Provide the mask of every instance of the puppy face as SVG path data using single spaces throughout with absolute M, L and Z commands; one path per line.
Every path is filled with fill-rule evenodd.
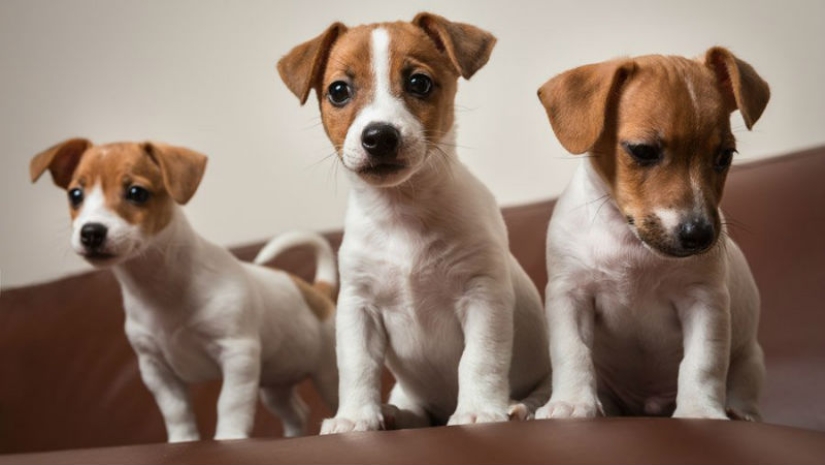
M 574 94 L 596 83 L 600 88 L 603 109 L 578 118 L 578 124 L 595 124 L 600 126 L 587 135 L 571 133 L 559 113 L 570 110 L 550 97 L 564 89 L 546 85 L 541 92 L 548 105 L 548 115 L 558 122 L 553 128 L 565 133 L 568 146 L 592 152 L 594 168 L 607 184 L 618 208 L 627 220 L 629 226 L 645 245 L 667 256 L 682 257 L 706 252 L 716 243 L 722 228 L 718 210 L 727 173 L 736 147 L 729 120 L 730 112 L 739 107 L 749 126 L 758 118 L 767 102 L 769 93 L 767 86 L 746 63 L 739 69 L 736 59 L 724 49 L 710 53 L 708 64 L 679 57 L 648 56 L 625 61 L 593 65 L 578 76 L 567 76 L 564 88 Z M 727 65 L 735 68 L 737 81 L 735 85 Z M 750 73 L 747 84 L 741 83 L 743 70 Z M 748 98 L 750 102 L 739 104 L 737 98 Z
M 453 105 L 458 75 L 423 32 L 407 22 L 388 25 L 356 28 L 344 35 L 333 47 L 322 83 L 324 95 L 320 100 L 322 119 L 327 132 L 345 167 L 356 173 L 366 182 L 380 186 L 398 185 L 407 179 L 423 165 L 431 150 L 453 125 Z
M 153 238 L 170 223 L 173 212 L 173 203 L 177 200 L 189 201 L 191 187 L 180 187 L 187 182 L 197 186 L 205 166 L 205 156 L 178 152 L 184 150 L 155 144 L 120 143 L 96 146 L 78 138 L 58 145 L 32 159 L 32 180 L 36 180 L 45 169 L 50 169 L 56 184 L 67 190 L 72 228 L 71 244 L 74 251 L 96 266 L 107 266 L 123 262 L 145 250 L 151 243 Z M 180 177 L 197 178 L 184 182 Z M 168 182 L 175 182 L 176 186 L 170 189 Z
M 398 22 L 361 26 L 350 29 L 336 23 L 319 37 L 297 47 L 279 62 L 279 72 L 292 91 L 304 101 L 310 88 L 314 88 L 318 96 L 324 126 L 344 166 L 369 184 L 381 187 L 397 186 L 407 180 L 425 164 L 430 156 L 440 151 L 438 145 L 453 126 L 453 105 L 459 75 L 469 77 L 487 61 L 495 40 L 490 34 L 468 25 L 449 22 L 443 18 L 424 13 L 416 17 L 412 23 Z M 463 42 L 456 44 L 456 34 L 463 34 Z

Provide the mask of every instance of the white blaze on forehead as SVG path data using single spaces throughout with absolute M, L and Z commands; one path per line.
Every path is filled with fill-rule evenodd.
M 371 35 L 372 59 L 372 66 L 375 82 L 375 100 L 380 101 L 392 98 L 391 90 L 390 69 L 390 39 L 389 34 L 386 29 L 378 28 L 373 31 Z
M 693 105 L 694 111 L 697 112 L 699 111 L 699 106 L 698 99 L 695 88 L 693 84 L 691 76 L 685 73 L 684 80 L 685 78 L 685 83 Z

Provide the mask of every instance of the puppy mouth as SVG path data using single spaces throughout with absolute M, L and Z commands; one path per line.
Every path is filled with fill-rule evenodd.
M 389 161 L 385 162 L 371 163 L 358 169 L 357 174 L 361 175 L 381 178 L 395 174 L 407 168 L 407 164 L 402 162 Z
M 87 250 L 82 253 L 83 258 L 89 262 L 94 265 L 104 265 L 109 262 L 113 261 L 118 255 L 105 251 L 101 250 Z

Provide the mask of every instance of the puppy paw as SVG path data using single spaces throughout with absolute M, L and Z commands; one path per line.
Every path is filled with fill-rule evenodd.
M 476 410 L 466 410 L 456 411 L 450 418 L 447 424 L 450 426 L 455 425 L 463 425 L 484 423 L 505 422 L 509 420 L 507 410 L 483 409 L 478 409 Z
M 706 419 L 729 420 L 729 418 L 723 409 L 710 406 L 700 405 L 694 404 L 680 407 L 677 402 L 677 407 L 672 416 L 673 418 L 694 419 Z
M 761 422 L 762 420 L 761 415 L 758 411 L 752 410 L 747 411 L 739 408 L 728 407 L 725 411 L 728 418 L 732 420 L 740 421 Z
M 180 443 L 198 441 L 200 438 L 198 434 L 192 434 L 188 435 L 170 435 L 168 438 L 168 443 Z
M 533 419 L 533 414 L 527 406 L 522 403 L 514 402 L 509 406 L 507 414 L 510 421 L 525 421 Z
M 177 428 L 170 428 L 168 435 L 168 443 L 177 443 L 197 441 L 200 440 L 200 436 L 195 424 Z
M 336 415 L 336 417 L 324 420 L 321 427 L 320 434 L 322 435 L 355 432 L 376 431 L 385 429 L 384 418 L 380 410 L 377 412 L 364 412 L 354 415 Z
M 226 432 L 219 432 L 215 434 L 214 439 L 222 441 L 226 440 L 248 439 L 248 434 L 242 432 L 232 431 Z
M 543 406 L 536 411 L 535 416 L 538 419 L 584 418 L 592 418 L 604 415 L 601 404 L 597 399 L 589 400 L 578 400 L 572 401 L 556 400 L 552 400 Z

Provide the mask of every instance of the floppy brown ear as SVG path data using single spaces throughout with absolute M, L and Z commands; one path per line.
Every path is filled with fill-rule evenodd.
M 329 26 L 322 34 L 311 40 L 295 47 L 285 56 L 278 61 L 277 68 L 280 76 L 291 92 L 299 98 L 301 105 L 305 103 L 312 88 L 320 95 L 323 75 L 330 50 L 335 42 L 348 28 L 341 23 L 337 22 Z
M 632 60 L 617 60 L 587 65 L 569 70 L 552 78 L 539 88 L 538 97 L 545 108 L 553 130 L 562 145 L 573 154 L 585 153 L 593 148 L 604 130 L 607 112 L 610 105 L 615 105 L 622 85 L 634 71 L 635 65 Z
M 54 183 L 61 188 L 66 189 L 71 181 L 72 176 L 84 152 L 92 145 L 91 141 L 81 138 L 73 138 L 62 142 L 33 157 L 30 163 L 30 177 L 32 183 L 36 182 L 45 171 L 46 169 L 50 170 Z
M 756 72 L 751 65 L 739 59 L 726 49 L 721 47 L 713 47 L 705 53 L 705 64 L 713 70 L 716 75 L 720 87 L 727 101 L 731 112 L 738 108 L 748 129 L 752 128 L 763 112 L 770 98 L 770 90 L 768 85 Z
M 437 48 L 446 54 L 462 77 L 468 79 L 487 63 L 497 39 L 490 33 L 474 26 L 462 23 L 452 22 L 443 17 L 430 13 L 423 12 L 415 16 L 412 23 L 422 29 L 435 43 Z
M 195 193 L 202 179 L 207 163 L 207 157 L 190 149 L 151 142 L 146 142 L 141 145 L 144 150 L 160 167 L 165 188 L 176 202 L 180 204 L 186 204 Z

